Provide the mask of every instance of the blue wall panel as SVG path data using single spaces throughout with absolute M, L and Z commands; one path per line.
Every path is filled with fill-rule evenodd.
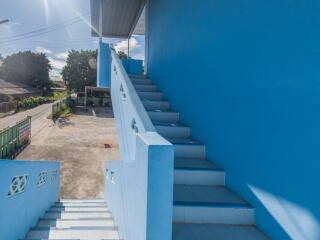
M 122 63 L 125 69 L 128 74 L 138 75 L 142 75 L 143 71 L 143 62 L 142 60 L 130 59 L 124 59 L 123 58 Z
M 104 88 L 110 87 L 111 85 L 110 63 L 111 59 L 111 55 L 109 44 L 108 44 L 101 41 L 99 42 L 98 57 L 98 72 L 97 77 L 98 75 L 97 83 L 97 87 Z
M 253 204 L 256 209 L 256 220 L 259 227 L 274 239 L 320 239 L 320 213 L 319 209 L 320 195 L 318 188 L 320 164 L 319 138 L 320 132 L 320 1 L 271 0 L 267 1 L 245 0 L 208 0 L 200 2 L 196 0 L 150 0 L 149 9 L 149 44 L 148 75 L 164 92 L 167 99 L 171 101 L 173 108 L 180 111 L 182 120 L 191 125 L 193 136 L 206 144 L 208 159 L 216 162 L 227 171 L 227 184 L 234 190 Z

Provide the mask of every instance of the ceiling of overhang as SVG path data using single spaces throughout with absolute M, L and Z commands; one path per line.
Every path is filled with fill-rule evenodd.
M 144 34 L 144 16 L 139 19 L 140 16 L 145 4 L 145 0 L 91 0 L 91 14 L 92 36 L 99 37 L 100 25 L 100 13 L 102 13 L 102 17 L 101 19 L 102 25 L 101 29 L 102 33 L 102 37 L 127 38 L 133 33 L 138 34 Z M 138 26 L 135 28 L 136 24 Z

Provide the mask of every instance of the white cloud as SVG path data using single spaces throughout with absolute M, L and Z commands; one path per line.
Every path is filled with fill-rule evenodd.
M 119 51 L 123 51 L 123 52 L 127 53 L 128 46 L 128 42 L 127 40 L 123 40 L 115 44 L 115 46 L 114 46 L 117 52 Z M 136 38 L 132 37 L 130 40 L 130 51 L 135 49 L 139 47 L 140 45 L 137 40 Z
M 60 60 L 55 59 L 51 57 L 48 58 L 53 69 L 62 70 L 62 68 L 66 65 L 66 61 Z
M 66 62 L 67 61 L 63 60 L 56 59 L 52 57 L 48 57 L 49 60 L 52 67 L 52 70 L 50 72 L 50 78 L 55 81 L 60 80 L 62 79 L 61 74 L 61 72 L 63 68 L 66 64 Z
M 68 51 L 64 52 L 63 52 L 55 54 L 55 56 L 57 59 L 66 60 L 68 57 L 68 53 L 69 55 Z
M 38 48 L 37 46 L 35 50 L 37 53 L 52 54 L 52 51 L 46 48 L 38 46 Z
M 50 74 L 50 78 L 54 81 L 58 81 L 62 79 L 62 77 L 60 73 L 61 72 L 55 69 L 52 69 L 49 74 Z

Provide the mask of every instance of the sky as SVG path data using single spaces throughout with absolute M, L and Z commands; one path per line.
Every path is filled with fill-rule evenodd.
M 91 37 L 90 18 L 90 0 L 0 0 L 0 20 L 9 19 L 9 23 L 0 25 L 0 54 L 4 57 L 16 52 L 28 50 L 45 53 L 49 59 L 53 69 L 50 73 L 50 77 L 54 80 L 61 80 L 60 72 L 65 64 L 69 49 L 74 49 L 78 50 L 82 49 L 87 50 L 92 49 L 97 49 L 99 39 Z M 130 43 L 130 57 L 138 59 L 144 59 L 144 36 L 132 36 Z M 127 52 L 127 40 L 121 39 L 104 39 L 105 42 L 114 43 L 116 50 Z M 44 28 L 46 33 L 29 38 L 30 35 L 20 35 L 21 34 L 27 33 Z M 15 37 L 18 33 L 20 37 Z

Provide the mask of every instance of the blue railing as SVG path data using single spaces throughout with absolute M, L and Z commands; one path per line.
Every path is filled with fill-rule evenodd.
M 11 240 L 21 239 L 25 237 L 30 227 L 35 226 L 38 220 L 53 203 L 59 199 L 59 193 L 60 185 L 59 176 L 60 166 L 59 162 L 52 161 L 48 162 L 44 161 L 22 161 L 0 160 L 0 239 Z
M 112 212 L 119 229 L 121 237 L 127 240 L 167 240 L 171 239 L 172 229 L 173 176 L 173 165 L 174 153 L 173 146 L 159 135 L 156 131 L 127 74 L 120 60 L 114 50 L 112 50 L 111 77 L 111 96 L 118 134 L 121 156 L 121 161 L 106 161 L 106 196 L 109 207 Z

